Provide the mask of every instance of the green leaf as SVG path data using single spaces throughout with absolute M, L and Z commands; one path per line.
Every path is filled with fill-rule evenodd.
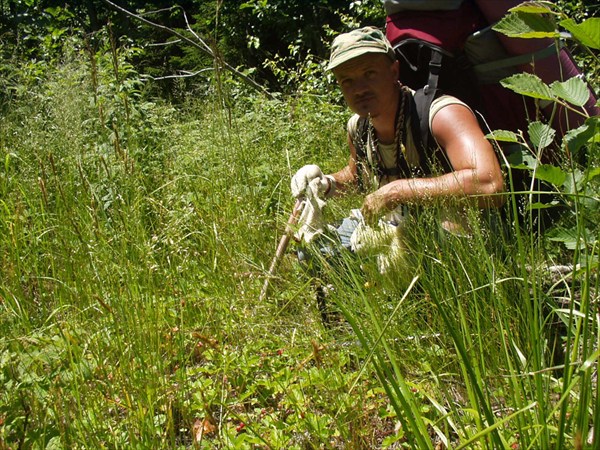
M 577 152 L 582 147 L 592 140 L 596 135 L 600 134 L 599 122 L 600 118 L 596 117 L 592 117 L 587 119 L 583 125 L 577 128 L 568 131 L 563 138 L 563 148 L 565 148 L 572 153 Z
M 536 13 L 531 13 L 516 11 L 502 18 L 493 28 L 496 31 L 504 34 L 510 37 L 527 38 L 555 38 L 559 37 L 559 33 L 556 29 L 554 22 L 549 18 Z
M 567 194 L 571 195 L 575 194 L 582 189 L 582 184 L 584 180 L 584 174 L 578 168 L 574 168 L 569 175 L 563 184 L 562 191 Z
M 530 139 L 533 145 L 537 148 L 542 149 L 547 147 L 553 142 L 556 132 L 548 125 L 538 121 L 529 124 L 528 129 Z
M 580 77 L 573 77 L 563 82 L 555 81 L 550 85 L 550 89 L 555 96 L 559 97 L 576 106 L 584 106 L 588 100 L 590 95 L 590 92 L 586 83 Z
M 539 180 L 548 182 L 555 186 L 559 187 L 563 185 L 567 178 L 567 174 L 562 170 L 558 167 L 551 165 L 546 164 L 542 164 L 537 167 L 535 174 L 535 178 Z
M 600 167 L 596 167 L 598 168 L 593 168 L 588 171 L 585 176 L 586 181 L 590 181 L 594 178 L 598 176 L 600 176 Z
M 404 433 L 402 429 L 400 429 L 397 433 L 390 435 L 383 439 L 382 444 L 382 448 L 386 449 L 390 447 L 397 442 L 404 438 Z
M 549 9 L 555 5 L 552 2 L 544 1 L 537 1 L 539 2 L 531 1 L 523 3 L 509 9 L 510 12 L 539 13 L 538 14 L 554 13 Z
M 566 248 L 572 250 L 585 248 L 586 243 L 591 246 L 597 241 L 597 237 L 593 232 L 586 228 L 581 230 L 580 234 L 577 229 L 573 228 L 574 229 L 564 229 L 557 232 L 555 236 L 548 238 L 551 240 L 557 242 L 562 242 Z
M 494 141 L 494 140 L 504 142 L 508 142 L 519 143 L 519 136 L 515 133 L 511 131 L 505 130 L 495 130 L 485 136 L 488 139 Z
M 530 210 L 539 210 L 552 208 L 556 206 L 556 204 L 551 203 L 547 203 L 537 202 L 529 205 L 527 209 Z
M 591 216 L 592 214 L 596 217 L 598 217 L 597 213 L 600 212 L 600 199 L 589 195 L 585 195 L 587 196 L 580 197 L 580 204 L 582 208 L 584 208 Z
M 551 241 L 560 242 L 564 244 L 567 249 L 574 250 L 578 248 L 578 244 L 579 240 L 576 231 L 572 229 L 565 229 L 557 232 L 555 236 L 549 238 Z
M 527 150 L 524 149 L 520 151 L 515 151 L 508 154 L 506 158 L 510 166 L 515 169 L 528 170 L 532 170 L 538 167 L 538 163 L 537 159 L 530 154 Z
M 546 100 L 555 100 L 555 99 L 549 86 L 544 83 L 540 78 L 533 74 L 525 73 L 518 74 L 502 79 L 500 82 L 503 86 L 519 94 L 535 98 Z
M 566 19 L 560 22 L 560 25 L 572 34 L 575 39 L 584 45 L 588 47 L 600 50 L 600 18 L 590 18 L 579 24 L 578 24 L 572 19 Z

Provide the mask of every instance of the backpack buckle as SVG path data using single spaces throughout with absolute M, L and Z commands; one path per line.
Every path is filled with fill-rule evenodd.
M 432 74 L 439 75 L 442 65 L 442 53 L 434 50 L 432 50 L 431 58 L 429 64 L 430 73 Z

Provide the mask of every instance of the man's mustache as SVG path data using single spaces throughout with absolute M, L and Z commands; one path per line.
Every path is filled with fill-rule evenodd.
M 359 102 L 361 101 L 368 100 L 374 97 L 374 94 L 371 92 L 367 92 L 359 94 L 358 94 L 354 96 L 355 101 Z

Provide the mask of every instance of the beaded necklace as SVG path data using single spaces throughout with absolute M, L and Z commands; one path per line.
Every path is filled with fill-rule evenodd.
M 384 162 L 381 153 L 373 124 L 369 114 L 368 121 L 368 139 L 372 143 L 371 147 L 374 151 L 377 162 L 372 169 L 373 173 L 377 176 L 377 185 L 380 186 L 383 176 L 402 175 L 407 176 L 411 171 L 406 160 L 402 147 L 404 143 L 404 137 L 407 102 L 408 96 L 412 94 L 409 88 L 399 84 L 400 89 L 399 96 L 399 105 L 396 112 L 395 123 L 395 134 L 394 145 L 396 161 L 396 167 L 392 168 L 388 168 L 384 167 Z M 364 148 L 369 148 L 368 143 Z

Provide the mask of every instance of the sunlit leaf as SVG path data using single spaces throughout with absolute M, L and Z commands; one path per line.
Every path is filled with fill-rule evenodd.
M 528 126 L 529 137 L 533 145 L 537 148 L 542 149 L 547 147 L 553 142 L 556 132 L 548 125 L 538 121 L 534 122 L 531 122 Z
M 562 170 L 558 167 L 551 165 L 546 164 L 542 164 L 537 167 L 535 174 L 536 179 L 548 182 L 555 186 L 562 186 L 566 180 L 567 174 Z
M 542 14 L 554 12 L 550 8 L 555 5 L 551 2 L 547 1 L 527 1 L 509 9 L 510 12 L 516 12 L 535 13 Z
M 494 141 L 494 140 L 504 142 L 508 142 L 519 143 L 519 136 L 515 133 L 511 131 L 505 130 L 495 130 L 485 136 L 488 139 Z
M 535 98 L 546 100 L 553 100 L 555 99 L 549 86 L 543 82 L 540 78 L 533 74 L 525 73 L 521 73 L 502 79 L 500 82 L 503 86 L 519 94 Z
M 556 204 L 554 203 L 547 203 L 537 202 L 529 205 L 527 209 L 530 210 L 537 210 L 548 209 L 556 206 Z
M 382 444 L 383 448 L 387 448 L 391 446 L 397 442 L 402 440 L 405 438 L 403 429 L 399 428 L 397 432 L 384 438 L 382 442 Z
M 589 181 L 598 176 L 600 176 L 600 167 L 596 167 L 589 170 L 586 174 L 586 180 Z
M 591 48 L 600 49 L 600 18 L 590 18 L 579 24 L 578 24 L 572 19 L 566 19 L 560 22 L 560 25 L 572 34 L 574 38 L 584 45 Z
M 550 88 L 554 95 L 565 100 L 570 103 L 577 106 L 584 106 L 589 98 L 590 92 L 586 83 L 580 77 L 573 77 L 563 82 L 556 81 L 551 84 Z
M 529 38 L 555 38 L 559 36 L 559 32 L 557 31 L 553 21 L 547 17 L 539 14 L 535 14 L 517 11 L 511 13 L 500 20 L 493 28 L 494 30 L 510 37 Z

